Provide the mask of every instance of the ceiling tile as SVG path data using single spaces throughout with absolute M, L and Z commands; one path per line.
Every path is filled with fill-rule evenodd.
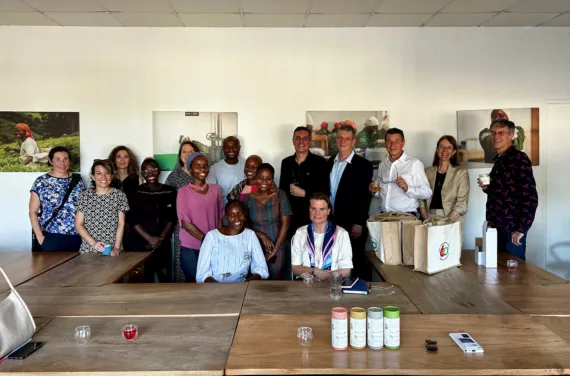
M 441 13 L 436 15 L 431 19 L 427 22 L 426 26 L 437 27 L 471 27 L 478 26 L 493 17 L 497 13 L 478 13 L 456 14 L 445 14 Z
M 254 13 L 277 14 L 281 13 L 292 14 L 305 14 L 308 8 L 309 0 L 242 0 L 243 13 Z
M 570 10 L 570 0 L 520 0 L 506 10 L 510 11 L 522 13 L 555 13 L 564 12 Z
M 63 26 L 88 26 L 93 27 L 122 26 L 122 24 L 115 19 L 112 15 L 107 12 L 46 12 L 45 14 Z
M 170 0 L 176 11 L 180 13 L 195 13 L 208 14 L 231 13 L 238 13 L 240 12 L 238 0 Z
M 27 4 L 33 7 L 42 12 L 48 11 L 57 12 L 78 12 L 101 11 L 106 10 L 95 0 L 24 0 Z
M 378 13 L 408 13 L 412 14 L 429 13 L 435 13 L 445 6 L 451 0 L 383 0 L 375 11 Z
M 561 27 L 570 27 L 570 13 L 566 13 L 547 21 L 544 23 L 539 26 Z
M 531 26 L 535 26 L 542 23 L 547 20 L 557 15 L 556 13 L 511 13 L 505 12 L 497 15 L 497 16 L 482 24 L 482 26 L 488 26 L 509 27 L 513 26 L 516 27 Z
M 303 27 L 305 22 L 305 14 L 245 14 L 245 26 L 248 27 Z
M 104 6 L 108 11 L 115 12 L 151 13 L 155 12 L 158 13 L 166 13 L 175 12 L 168 0 L 98 0 L 100 4 Z
M 442 10 L 442 13 L 457 13 L 498 12 L 504 10 L 519 0 L 454 0 Z
M 125 26 L 134 27 L 180 27 L 184 26 L 175 13 L 135 13 L 117 12 L 113 12 L 112 15 Z
M 310 27 L 364 27 L 370 15 L 364 14 L 310 14 L 307 21 L 307 26 Z
M 57 23 L 46 16 L 38 12 L 0 12 L 0 25 L 12 25 L 35 26 L 48 26 L 57 25 Z
M 367 25 L 369 27 L 418 27 L 424 24 L 433 14 L 374 14 L 370 19 Z
M 32 8 L 21 1 L 19 0 L 0 0 L 0 12 L 5 12 L 12 11 L 16 12 L 23 11 L 34 11 L 36 10 Z
M 240 14 L 183 14 L 179 14 L 179 15 L 184 24 L 188 27 L 243 27 L 242 22 Z
M 378 4 L 378 0 L 313 0 L 310 11 L 310 13 L 327 14 L 362 14 L 366 13 L 369 14 L 374 11 L 374 10 Z

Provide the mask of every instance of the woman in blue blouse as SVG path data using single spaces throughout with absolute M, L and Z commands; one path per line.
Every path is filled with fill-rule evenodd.
M 205 282 L 242 282 L 252 280 L 268 279 L 269 274 L 264 255 L 256 235 L 254 231 L 245 228 L 246 217 L 243 205 L 240 201 L 230 201 L 226 204 L 225 211 L 228 225 L 208 232 L 203 240 L 200 250 L 198 261 L 196 280 L 198 283 Z

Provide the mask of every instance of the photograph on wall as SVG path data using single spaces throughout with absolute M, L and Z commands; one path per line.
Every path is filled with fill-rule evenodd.
M 57 146 L 65 146 L 70 152 L 70 171 L 80 172 L 80 135 L 79 112 L 0 112 L 0 172 L 46 172 L 51 171 L 48 161 L 49 150 Z
M 501 119 L 512 121 L 515 125 L 515 132 L 512 143 L 515 148 L 526 153 L 534 166 L 539 165 L 539 108 L 498 108 L 494 109 L 457 111 L 458 137 L 458 161 L 467 168 L 483 168 L 494 164 L 493 160 L 497 153 L 493 145 L 490 127 L 492 121 Z
M 182 142 L 188 140 L 194 142 L 207 157 L 210 165 L 224 159 L 222 147 L 224 138 L 238 135 L 237 112 L 195 112 L 173 111 L 154 111 L 153 116 L 153 154 L 162 171 L 171 171 L 179 167 L 178 158 L 179 147 Z
M 379 111 L 308 111 L 306 115 L 306 121 L 307 125 L 312 131 L 312 140 L 311 151 L 316 154 L 326 157 L 334 155 L 338 152 L 338 148 L 336 144 L 336 137 L 339 127 L 344 124 L 352 126 L 356 131 L 356 137 L 355 152 L 376 164 L 387 156 L 384 139 L 386 130 L 390 128 L 390 120 L 388 111 L 381 110 Z

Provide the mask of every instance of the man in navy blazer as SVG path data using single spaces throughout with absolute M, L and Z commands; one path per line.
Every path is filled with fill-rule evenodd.
M 329 158 L 328 163 L 330 174 L 331 202 L 333 203 L 333 221 L 350 233 L 354 268 L 353 275 L 363 278 L 370 278 L 367 270 L 364 252 L 365 244 L 368 234 L 366 223 L 371 201 L 371 196 L 368 185 L 372 182 L 373 170 L 372 164 L 364 158 L 355 154 L 353 148 L 356 142 L 356 131 L 354 127 L 348 124 L 344 124 L 339 127 L 336 140 L 339 152 Z

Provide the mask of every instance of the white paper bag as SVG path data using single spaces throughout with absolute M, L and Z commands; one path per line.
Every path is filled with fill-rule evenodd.
M 399 265 L 404 264 L 409 265 L 413 265 L 413 252 L 414 226 L 421 222 L 412 215 L 407 213 L 392 212 L 390 213 L 385 213 L 370 218 L 367 222 L 367 226 L 376 255 L 385 265 Z
M 450 223 L 452 224 L 437 225 L 427 224 L 415 226 L 414 253 L 414 271 L 419 271 L 428 274 L 432 274 L 461 265 L 460 263 L 461 251 L 461 222 Z

